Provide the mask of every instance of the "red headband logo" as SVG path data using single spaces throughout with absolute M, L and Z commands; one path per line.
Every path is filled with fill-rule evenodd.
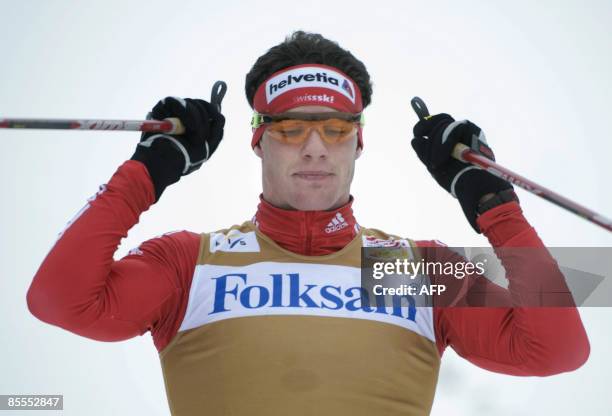
M 332 108 L 338 111 L 358 114 L 362 112 L 363 106 L 360 90 L 352 79 L 338 69 L 330 66 L 317 64 L 304 64 L 286 68 L 273 74 L 258 87 L 254 99 L 253 106 L 257 113 L 270 115 L 284 112 L 296 107 L 308 105 L 320 105 Z M 261 126 L 254 130 L 252 144 L 253 148 L 262 136 L 266 126 Z M 360 147 L 362 144 L 360 128 L 358 134 Z
M 345 79 L 343 82 L 342 87 L 350 96 L 352 99 L 353 97 L 353 92 L 350 83 Z
M 332 90 L 329 92 L 338 92 L 344 95 L 354 104 L 355 100 L 349 80 L 346 76 L 337 71 L 329 69 L 312 66 L 293 68 L 283 72 L 268 79 L 265 83 L 266 99 L 266 103 L 269 104 L 283 94 L 297 89 L 308 88 L 322 88 Z

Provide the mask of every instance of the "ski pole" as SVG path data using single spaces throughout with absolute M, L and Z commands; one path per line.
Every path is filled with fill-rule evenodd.
M 172 134 L 180 134 L 184 133 L 184 128 L 178 118 L 170 118 L 162 120 L 119 120 L 97 119 L 46 119 L 24 118 L 0 118 L 0 128 L 21 129 L 53 129 L 82 130 L 124 131 L 161 132 Z
M 474 151 L 469 147 L 461 142 L 455 145 L 452 153 L 452 157 L 466 163 L 470 163 L 487 171 L 494 175 L 503 179 L 567 210 L 584 218 L 589 221 L 598 225 L 612 232 L 612 221 L 609 219 L 573 201 L 516 173 L 511 170 L 506 168 L 486 157 Z M 423 100 L 418 97 L 414 97 L 411 101 L 411 105 L 421 121 L 430 116 L 429 112 Z
M 160 132 L 172 134 L 183 134 L 185 130 L 184 127 L 178 118 L 169 118 L 162 120 L 118 120 L 96 119 L 46 119 L 24 118 L 0 118 L 0 128 L 25 129 L 57 129 L 80 130 L 123 131 Z M 216 105 L 218 110 L 221 111 L 221 102 L 225 94 L 227 87 L 223 81 L 218 81 L 213 85 L 211 97 L 211 104 Z

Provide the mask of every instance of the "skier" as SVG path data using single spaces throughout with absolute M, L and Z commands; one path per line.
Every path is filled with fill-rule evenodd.
M 372 87 L 365 65 L 346 50 L 321 35 L 297 31 L 259 58 L 246 77 L 246 98 L 255 111 L 251 145 L 262 164 L 262 193 L 253 220 L 211 233 L 173 232 L 147 241 L 118 261 L 112 259 L 118 245 L 146 210 L 159 200 L 165 188 L 196 170 L 213 155 L 222 139 L 225 119 L 216 106 L 200 99 L 165 98 L 156 104 L 151 114 L 154 119 L 178 117 L 187 128 L 183 135 L 144 133 L 131 159 L 123 163 L 65 229 L 40 266 L 26 297 L 29 309 L 40 320 L 97 341 L 121 341 L 150 331 L 159 355 L 172 415 L 251 415 L 278 414 L 427 415 L 431 411 L 442 353 L 449 345 L 461 356 L 484 369 L 507 374 L 545 376 L 578 369 L 589 356 L 589 343 L 576 307 L 529 307 L 519 302 L 551 285 L 568 291 L 553 258 L 539 255 L 537 263 L 502 250 L 509 247 L 529 247 L 545 251 L 545 246 L 525 218 L 510 183 L 449 157 L 455 143 L 475 141 L 493 157 L 478 126 L 468 121 L 455 121 L 449 114 L 437 114 L 414 125 L 412 146 L 436 182 L 456 198 L 474 231 L 485 234 L 506 267 L 510 288 L 504 289 L 480 278 L 470 289 L 478 293 L 494 294 L 506 307 L 451 307 L 438 301 L 433 307 L 405 308 L 365 304 L 360 286 L 361 247 L 404 247 L 429 259 L 458 262 L 460 256 L 445 249 L 437 240 L 417 241 L 360 226 L 353 215 L 350 189 L 356 161 L 364 145 L 361 114 L 371 101 Z M 203 191 L 202 213 L 214 201 Z

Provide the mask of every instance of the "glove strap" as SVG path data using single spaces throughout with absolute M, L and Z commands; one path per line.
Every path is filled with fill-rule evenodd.
M 509 202 L 514 201 L 519 202 L 518 197 L 512 188 L 499 192 L 489 199 L 478 205 L 477 210 L 478 214 L 482 214 L 487 211 L 495 207 L 503 204 Z

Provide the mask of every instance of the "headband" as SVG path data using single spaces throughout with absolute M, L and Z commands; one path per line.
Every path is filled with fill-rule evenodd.
M 256 113 L 268 115 L 278 114 L 299 106 L 314 105 L 326 106 L 342 112 L 357 114 L 361 113 L 363 109 L 361 94 L 359 88 L 351 78 L 336 68 L 330 66 L 318 64 L 303 64 L 285 68 L 273 74 L 258 87 L 254 97 L 253 106 Z M 252 147 L 256 146 L 262 136 L 266 126 L 264 125 L 253 129 Z M 358 128 L 358 137 L 359 147 L 363 147 L 362 136 L 362 129 L 361 124 Z

